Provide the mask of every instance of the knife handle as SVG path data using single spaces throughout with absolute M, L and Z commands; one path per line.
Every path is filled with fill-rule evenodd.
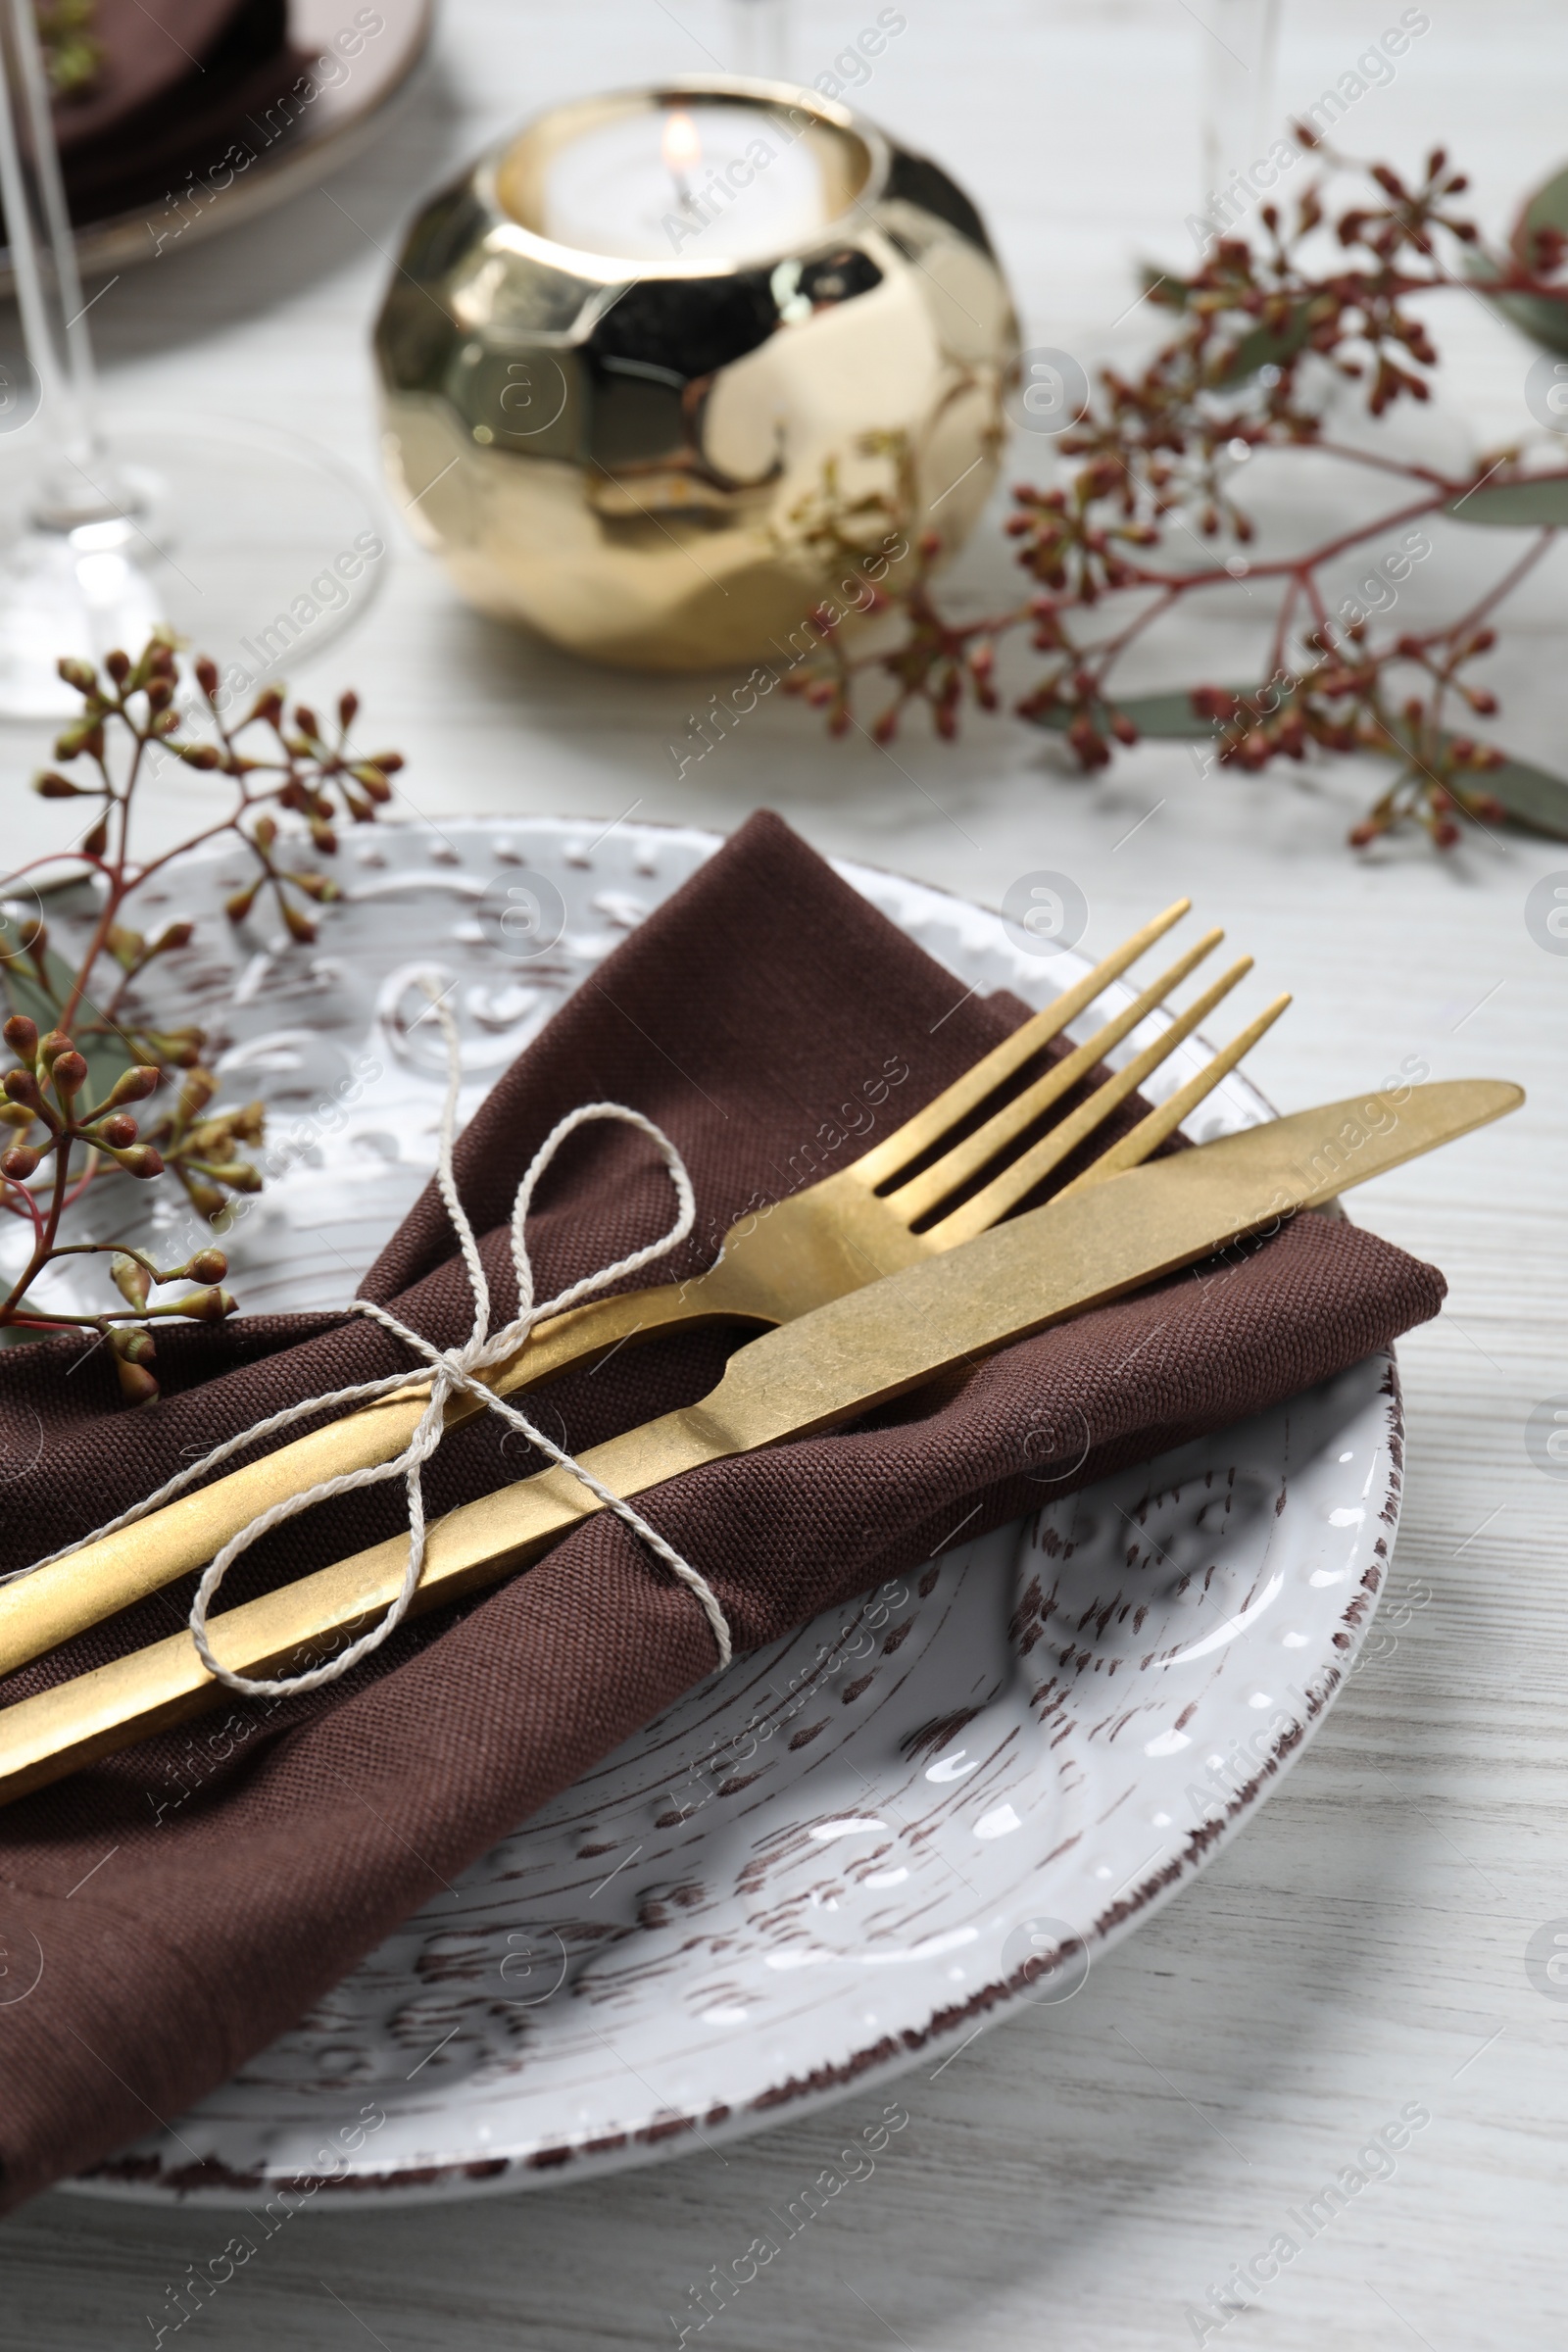
M 204 1567 L 232 1537 L 274 1504 L 333 1477 L 392 1460 L 409 1443 L 428 1400 L 428 1384 L 414 1378 L 407 1388 L 328 1423 L 52 1564 L 0 1589 L 0 1678 L 172 1582 Z M 497 1395 L 518 1395 L 571 1367 L 599 1359 L 625 1341 L 683 1322 L 710 1321 L 723 1310 L 716 1295 L 695 1284 L 663 1286 L 587 1302 L 540 1325 L 517 1355 L 490 1376 Z M 484 1409 L 476 1398 L 462 1393 L 447 1404 L 446 1427 L 453 1428 Z
M 0 1710 L 0 1804 L 223 1702 L 226 1687 L 202 1664 L 188 1628 L 178 1634 Z M 209 1644 L 224 1665 L 253 1679 L 316 1666 L 388 1608 L 403 1585 L 410 1539 L 404 1534 L 208 1620 Z M 425 1559 L 411 1615 L 503 1579 L 535 1559 L 576 1524 L 604 1507 L 569 1472 L 553 1468 L 453 1511 L 429 1526 Z M 635 1494 L 739 1449 L 739 1443 L 717 1415 L 702 1404 L 663 1417 L 584 1453 L 581 1462 L 617 1494 Z

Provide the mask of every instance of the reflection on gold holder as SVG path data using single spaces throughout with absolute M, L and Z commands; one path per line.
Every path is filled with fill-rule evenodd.
M 1018 345 L 1009 293 L 973 204 L 933 163 L 907 153 L 838 104 L 787 85 L 707 76 L 559 108 L 526 127 L 427 204 L 411 231 L 376 326 L 387 466 L 412 526 L 474 605 L 598 660 L 662 670 L 764 661 L 778 673 L 806 650 L 805 615 L 823 599 L 858 607 L 866 600 L 858 548 L 881 575 L 932 518 L 948 553 L 963 542 L 995 481 L 1003 436 L 1002 396 Z M 832 217 L 797 250 L 746 261 L 705 257 L 701 235 L 655 262 L 576 251 L 544 235 L 546 169 L 568 141 L 637 112 L 754 107 L 761 133 L 812 142 Z M 848 557 L 802 524 L 830 477 L 840 512 L 861 518 Z

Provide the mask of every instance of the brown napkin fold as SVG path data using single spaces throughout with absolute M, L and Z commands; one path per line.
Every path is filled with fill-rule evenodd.
M 407 1628 L 345 1682 L 302 1701 L 222 1710 L 0 1812 L 0 1931 L 12 1952 L 44 1955 L 38 1988 L 0 2010 L 0 2201 L 9 2206 L 124 2143 L 220 2082 L 468 1862 L 713 1668 L 712 1640 L 699 1607 L 613 1520 L 597 1519 L 494 1594 Z M 712 1581 L 743 1651 L 933 1552 L 959 1522 L 967 1539 L 1039 1503 L 1029 1472 L 1091 1450 L 1054 1494 L 1266 1406 L 1354 1362 L 1440 1307 L 1442 1276 L 1352 1225 L 1305 1215 L 1232 1271 L 1176 1281 L 1073 1321 L 862 1427 L 700 1471 L 641 1500 L 648 1517 Z M 688 1156 L 701 1213 L 687 1261 L 704 1264 L 733 1218 L 846 1161 L 927 1101 L 1021 1016 L 1011 999 L 974 1000 L 765 813 L 755 818 L 591 977 L 493 1092 L 461 1142 L 457 1166 L 502 1316 L 514 1301 L 505 1229 L 517 1177 L 556 1119 L 584 1099 L 622 1100 L 663 1124 Z M 19 1565 L 123 1507 L 190 1456 L 286 1401 L 400 1367 L 397 1343 L 367 1321 L 296 1315 L 176 1330 L 159 1341 L 164 1397 L 134 1413 L 120 1407 L 105 1353 L 55 1341 L 0 1357 L 0 1464 L 33 1464 L 0 1489 L 0 1566 Z M 575 1136 L 552 1170 L 528 1233 L 542 1297 L 630 1249 L 668 1222 L 668 1184 L 641 1138 L 601 1124 Z M 629 1349 L 541 1395 L 576 1450 L 708 1390 L 735 1336 L 696 1332 Z M 466 1338 L 472 1309 L 443 1211 L 427 1194 L 363 1286 L 440 1345 Z M 386 1536 L 401 1523 L 401 1487 L 341 1498 L 259 1544 L 230 1573 L 224 1605 Z M 425 1479 L 436 1511 L 537 1467 L 491 1415 L 448 1438 Z M 178 1627 L 190 1595 L 180 1585 L 0 1686 L 5 1701 Z

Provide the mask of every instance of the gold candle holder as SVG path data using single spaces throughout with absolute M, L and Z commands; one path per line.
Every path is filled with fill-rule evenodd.
M 1010 294 L 974 206 L 946 174 L 834 102 L 783 84 L 706 76 L 564 106 L 536 120 L 425 206 L 411 230 L 375 328 L 387 465 L 412 525 L 472 604 L 603 662 L 673 670 L 766 659 L 820 602 L 859 604 L 929 526 L 952 554 L 969 531 L 995 480 L 1003 439 L 1002 393 L 1019 344 Z M 649 172 L 662 122 L 666 180 Z

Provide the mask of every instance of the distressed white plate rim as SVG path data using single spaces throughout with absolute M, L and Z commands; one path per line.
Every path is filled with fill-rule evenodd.
M 1069 1999 L 1098 1956 L 1199 1871 L 1278 1782 L 1353 1663 L 1385 1578 L 1397 1515 L 1401 1419 L 1392 1352 L 1279 1409 L 1064 1499 L 1043 1483 L 1041 1510 L 809 1625 L 687 1696 L 488 1855 L 363 1963 L 306 2019 L 192 2110 L 71 2184 L 94 2196 L 254 2206 L 258 2199 L 390 2201 L 461 2196 L 578 2179 L 756 2131 L 949 2052 L 1028 1998 Z M 687 827 L 530 818 L 449 820 L 351 835 L 339 872 L 348 893 L 310 951 L 256 931 L 234 938 L 216 911 L 238 861 L 220 847 L 170 867 L 159 909 L 207 918 L 166 984 L 220 1030 L 224 1080 L 272 1103 L 273 1181 L 231 1241 L 236 1286 L 249 1309 L 339 1303 L 428 1173 L 440 1088 L 439 1040 L 418 1026 L 415 975 L 434 964 L 450 976 L 472 1079 L 467 1107 L 623 932 L 702 862 L 718 837 Z M 958 991 L 1005 986 L 1040 1004 L 1082 973 L 1085 957 L 1029 953 L 994 912 L 897 875 L 844 862 L 839 871 L 955 973 Z M 1272 1115 L 1236 1074 L 1198 1115 L 1199 1138 Z M 1174 1087 L 1204 1049 L 1191 1040 L 1161 1074 Z M 121 1218 L 149 1216 L 122 1189 L 104 1198 Z

